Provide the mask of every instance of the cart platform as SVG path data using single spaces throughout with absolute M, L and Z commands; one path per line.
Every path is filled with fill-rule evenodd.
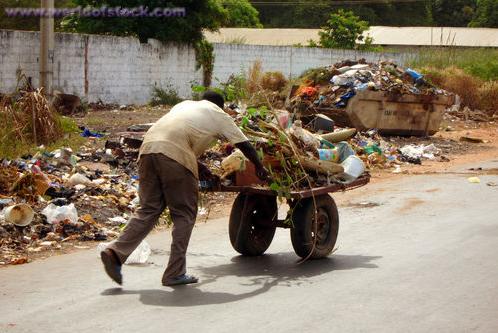
M 329 193 L 351 190 L 368 184 L 370 180 L 370 174 L 364 174 L 354 181 L 348 184 L 344 184 L 334 183 L 329 185 L 298 191 L 289 192 L 292 199 L 302 199 Z M 229 185 L 227 186 L 220 184 L 208 190 L 214 192 L 237 192 L 247 194 L 255 194 L 272 196 L 276 196 L 276 192 L 270 189 L 257 186 L 243 186 Z

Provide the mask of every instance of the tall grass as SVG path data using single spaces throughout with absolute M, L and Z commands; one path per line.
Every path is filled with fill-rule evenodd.
M 429 67 L 437 69 L 445 69 L 449 67 L 455 67 L 461 69 L 466 73 L 484 81 L 494 81 L 498 80 L 498 50 L 489 48 L 476 48 L 468 49 L 453 47 L 445 47 L 443 48 L 428 48 L 420 50 L 417 57 L 412 60 L 409 65 L 416 68 L 424 68 Z
M 79 130 L 74 120 L 60 115 L 53 109 L 39 90 L 32 92 L 20 91 L 18 96 L 7 96 L 0 101 L 0 159 L 5 158 L 16 158 L 20 156 L 34 153 L 38 150 L 37 146 L 43 144 L 49 149 L 54 149 L 62 146 L 76 148 L 83 143 L 84 139 L 79 136 Z
M 468 49 L 453 47 L 447 47 L 443 48 L 428 48 L 419 51 L 418 56 L 408 63 L 412 67 L 416 68 L 425 74 L 427 79 L 437 86 L 459 95 L 462 99 L 463 106 L 467 106 L 472 109 L 478 109 L 486 112 L 491 115 L 498 112 L 498 50 L 489 48 L 478 48 Z

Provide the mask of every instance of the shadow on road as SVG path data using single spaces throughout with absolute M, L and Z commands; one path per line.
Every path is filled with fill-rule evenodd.
M 200 283 L 193 285 L 175 287 L 170 290 L 155 289 L 141 290 L 125 290 L 121 288 L 113 288 L 103 291 L 100 295 L 107 296 L 130 295 L 139 295 L 141 302 L 146 305 L 179 307 L 190 306 L 229 303 L 263 294 L 275 286 L 293 286 L 307 283 L 312 284 L 311 278 L 334 271 L 347 270 L 362 268 L 375 268 L 379 267 L 371 262 L 382 257 L 378 256 L 346 255 L 334 255 L 325 259 L 309 261 L 296 265 L 296 255 L 290 252 L 253 257 L 236 256 L 232 258 L 231 263 L 208 267 L 195 267 L 198 271 L 202 272 Z M 212 283 L 223 277 L 240 277 L 240 285 L 246 287 L 254 287 L 254 290 L 238 294 L 205 291 L 201 290 L 202 286 Z
M 293 252 L 272 254 L 255 257 L 237 256 L 232 258 L 231 263 L 207 267 L 197 267 L 195 268 L 203 273 L 203 284 L 211 283 L 222 277 L 229 276 L 236 276 L 245 278 L 244 281 L 249 282 L 254 285 L 263 284 L 269 281 L 274 281 L 281 285 L 298 285 L 307 282 L 309 278 L 333 271 L 346 270 L 350 270 L 360 268 L 378 268 L 371 261 L 381 258 L 380 256 L 344 255 L 335 255 L 319 260 L 310 260 L 297 265 L 297 256 Z

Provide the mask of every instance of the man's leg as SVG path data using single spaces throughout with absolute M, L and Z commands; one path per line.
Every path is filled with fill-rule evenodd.
M 163 170 L 158 170 L 155 168 L 154 155 L 150 154 L 146 154 L 141 157 L 139 164 L 139 193 L 140 205 L 136 212 L 129 221 L 123 232 L 118 239 L 111 243 L 109 247 L 118 257 L 121 263 L 124 263 L 128 257 L 148 234 L 152 229 L 166 206 L 166 202 L 162 190 L 160 180 L 158 176 L 158 172 L 166 172 Z
M 194 175 L 187 169 L 179 163 L 164 156 L 156 156 L 158 164 L 161 165 L 161 170 L 168 170 L 160 173 L 161 182 L 163 190 L 173 223 L 171 251 L 168 265 L 163 276 L 163 284 L 176 277 L 180 276 L 186 273 L 186 254 L 192 230 L 195 223 L 197 212 L 198 190 L 198 182 Z

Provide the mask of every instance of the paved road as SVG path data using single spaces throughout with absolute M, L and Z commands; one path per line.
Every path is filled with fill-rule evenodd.
M 171 289 L 160 285 L 161 274 L 167 258 L 170 236 L 166 233 L 155 234 L 148 238 L 154 250 L 150 259 L 153 263 L 143 267 L 124 267 L 124 288 L 116 288 L 104 274 L 94 249 L 0 270 L 0 332 L 218 332 L 409 332 L 498 332 L 498 187 L 487 186 L 486 181 L 498 182 L 497 175 L 481 176 L 481 184 L 470 184 L 464 175 L 454 175 L 408 176 L 401 179 L 368 186 L 353 193 L 336 195 L 340 204 L 341 226 L 337 252 L 329 258 L 297 265 L 287 231 L 279 229 L 267 255 L 257 258 L 245 258 L 236 255 L 229 245 L 226 219 L 215 220 L 197 227 L 192 238 L 188 264 L 191 273 L 197 274 L 203 281 L 197 285 Z M 485 165 L 496 169 L 498 160 Z

